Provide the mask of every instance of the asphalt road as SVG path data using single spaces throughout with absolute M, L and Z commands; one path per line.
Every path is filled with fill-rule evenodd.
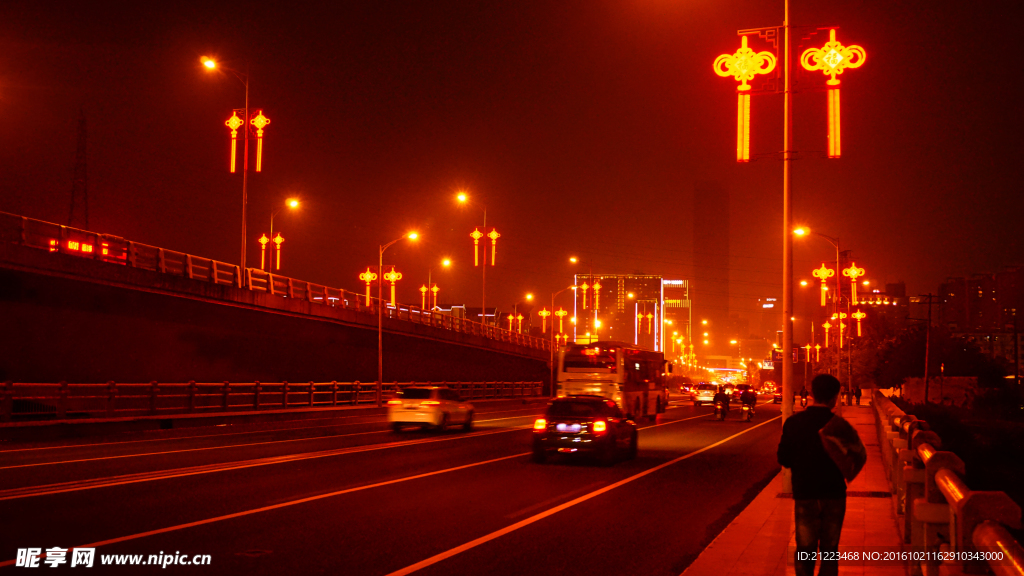
M 543 403 L 478 403 L 475 431 L 391 433 L 379 412 L 361 411 L 327 421 L 198 429 L 183 433 L 29 446 L 7 446 L 0 454 L 0 571 L 12 570 L 17 548 L 97 547 L 95 565 L 88 573 L 136 574 L 161 569 L 155 566 L 100 566 L 102 555 L 161 554 L 210 554 L 210 566 L 168 566 L 165 570 L 216 574 L 518 574 L 533 573 L 607 575 L 679 574 L 776 473 L 775 450 L 780 433 L 779 406 L 764 404 L 752 423 L 739 422 L 736 409 L 724 423 L 713 419 L 710 407 L 694 408 L 687 402 L 676 403 L 657 422 L 641 423 L 639 458 L 603 468 L 585 458 L 558 458 L 544 466 L 529 462 L 530 424 L 543 410 Z

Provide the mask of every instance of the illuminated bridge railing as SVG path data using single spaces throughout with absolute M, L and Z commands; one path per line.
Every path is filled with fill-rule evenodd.
M 59 253 L 166 274 L 219 285 L 226 285 L 287 298 L 299 299 L 318 304 L 377 315 L 377 298 L 371 298 L 368 306 L 365 295 L 251 268 L 242 271 L 239 266 L 206 258 L 131 241 L 115 236 L 82 230 L 7 213 L 0 212 L 0 241 L 22 245 Z M 484 337 L 494 340 L 546 351 L 552 346 L 549 340 L 438 312 L 400 304 L 396 307 L 385 301 L 383 314 L 386 318 Z
M 309 408 L 325 408 L 349 405 L 375 405 L 379 396 L 385 398 L 406 387 L 418 385 L 440 385 L 456 390 L 461 397 L 470 400 L 534 397 L 542 394 L 542 381 L 500 382 L 390 382 L 379 386 L 375 383 L 348 382 L 268 383 L 259 382 L 243 383 L 159 383 L 154 381 L 147 383 L 118 383 L 112 382 L 92 384 L 0 382 L 0 421 L 54 419 L 110 418 L 160 415 L 216 413 Z

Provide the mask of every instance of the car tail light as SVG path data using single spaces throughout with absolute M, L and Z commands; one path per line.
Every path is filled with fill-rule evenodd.
M 388 405 L 398 405 L 402 404 L 402 401 L 401 400 L 393 399 L 387 402 Z
M 545 419 L 541 418 L 542 419 L 537 419 L 534 424 L 534 430 L 545 430 L 547 427 L 547 423 Z
M 606 431 L 607 425 L 605 421 L 599 420 L 594 422 L 592 428 L 594 432 L 598 433 Z
M 438 405 L 441 403 L 438 401 L 430 400 L 426 400 L 421 402 L 421 405 Z

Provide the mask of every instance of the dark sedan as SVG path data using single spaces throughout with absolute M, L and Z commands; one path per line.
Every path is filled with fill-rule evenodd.
M 635 458 L 637 453 L 638 431 L 636 424 L 625 416 L 614 402 L 599 396 L 581 396 L 560 397 L 550 403 L 543 418 L 536 420 L 533 432 L 533 461 L 540 463 L 545 462 L 550 453 L 576 453 L 587 452 L 595 454 L 602 464 L 611 464 L 618 455 L 624 455 L 629 459 Z

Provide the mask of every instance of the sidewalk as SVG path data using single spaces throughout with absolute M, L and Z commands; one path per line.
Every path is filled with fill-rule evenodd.
M 683 576 L 781 576 L 794 574 L 790 549 L 795 548 L 792 498 L 782 494 L 782 476 L 781 472 L 725 529 L 684 572 Z M 866 394 L 862 406 L 842 406 L 842 414 L 856 429 L 868 451 L 868 460 L 862 472 L 848 487 L 847 506 L 840 546 L 882 546 L 900 549 L 901 540 L 877 437 L 873 412 Z M 854 576 L 866 575 L 894 576 L 906 574 L 903 566 L 849 565 L 840 564 L 839 574 Z

